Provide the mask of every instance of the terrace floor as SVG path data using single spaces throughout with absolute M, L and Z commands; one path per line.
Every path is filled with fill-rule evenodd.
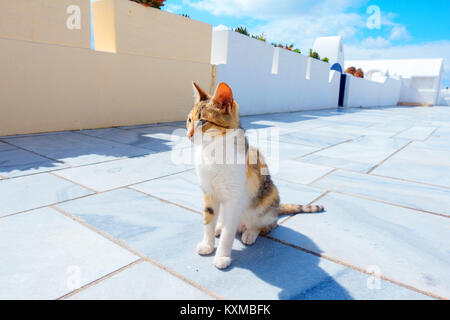
M 0 137 L 0 299 L 380 299 L 421 299 L 450 298 L 450 107 L 416 108 L 393 107 L 301 112 L 243 117 L 243 128 L 253 130 L 252 141 L 258 136 L 260 146 L 272 138 L 265 133 L 279 134 L 279 147 L 265 150 L 284 203 L 321 203 L 327 212 L 280 218 L 280 226 L 267 237 L 260 237 L 252 247 L 246 247 L 238 240 L 234 243 L 232 267 L 222 272 L 212 265 L 213 256 L 199 257 L 194 249 L 202 237 L 201 197 L 191 158 L 191 146 L 182 139 L 184 123 L 174 123 L 18 136 Z

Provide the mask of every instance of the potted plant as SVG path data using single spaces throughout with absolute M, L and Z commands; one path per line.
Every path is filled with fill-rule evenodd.
M 151 7 L 159 9 L 163 6 L 164 6 L 164 2 L 167 0 L 129 0 L 141 4 L 148 7 Z

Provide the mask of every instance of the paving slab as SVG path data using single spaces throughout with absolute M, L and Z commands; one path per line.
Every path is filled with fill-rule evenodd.
M 178 127 L 166 126 L 153 126 L 149 127 L 139 127 L 126 130 L 117 128 L 113 128 L 89 130 L 83 130 L 82 133 L 88 135 L 112 141 L 160 152 L 169 151 L 180 144 L 181 137 L 185 139 L 186 130 Z
M 448 187 L 450 188 L 450 140 L 447 149 L 438 149 L 425 147 L 425 143 L 414 143 L 393 156 L 372 172 L 374 174 L 398 178 L 420 182 Z
M 2 255 L 2 262 L 0 266 L 0 299 L 55 299 L 67 294 L 76 289 L 108 274 L 137 260 L 137 257 L 96 233 L 65 216 L 50 208 L 43 208 L 26 213 L 0 219 L 0 251 Z
M 177 154 L 170 152 L 162 152 L 141 157 L 121 160 L 110 162 L 96 164 L 88 166 L 65 169 L 57 172 L 57 175 L 71 180 L 98 191 L 104 191 L 154 179 L 192 169 L 194 165 L 179 163 L 184 161 Z
M 2 139 L 14 145 L 47 157 L 53 159 L 75 166 L 83 165 L 113 160 L 131 157 L 142 156 L 150 153 L 149 150 L 128 145 L 105 140 L 80 134 L 73 132 L 63 132 L 56 134 L 20 136 Z
M 304 157 L 298 159 L 303 162 L 362 172 L 367 172 L 401 148 L 408 144 L 412 140 L 401 138 L 385 138 L 369 136 L 365 136 L 355 140 L 337 145 Z
M 269 163 L 269 168 L 274 177 L 288 181 L 296 183 L 308 184 L 330 172 L 335 168 L 311 164 L 293 160 L 281 160 L 279 163 L 275 162 Z
M 450 189 L 432 186 L 389 178 L 352 172 L 340 171 L 335 171 L 312 185 L 314 186 L 340 192 L 345 192 L 363 196 L 376 200 L 386 201 L 391 203 L 409 207 L 414 209 L 423 210 L 445 215 L 450 216 L 450 209 L 447 204 L 450 203 Z
M 131 189 L 143 192 L 197 211 L 203 213 L 203 197 L 202 192 L 198 183 L 198 177 L 194 170 L 189 171 L 150 181 L 134 185 Z M 280 179 L 275 178 L 274 181 L 279 191 L 282 203 L 287 203 L 308 204 L 325 192 L 323 190 L 285 181 Z
M 367 282 L 368 276 L 340 265 L 262 237 L 251 247 L 246 247 L 239 241 L 235 241 L 232 256 L 234 260 L 232 267 L 225 271 L 218 270 L 212 265 L 213 256 L 201 257 L 196 254 L 195 249 L 197 243 L 202 237 L 202 219 L 200 215 L 129 190 L 121 189 L 62 204 L 61 208 L 103 231 L 119 239 L 166 266 L 221 296 L 230 299 L 291 299 L 308 297 L 308 292 L 314 293 L 328 291 L 332 292 L 329 299 L 351 299 L 355 296 L 365 298 L 394 297 L 399 296 L 405 298 L 424 298 L 421 295 L 398 286 L 386 285 L 383 281 L 382 290 L 376 291 L 368 289 Z M 345 272 L 351 273 L 346 279 Z M 340 278 L 339 282 L 334 278 Z M 311 240 L 310 246 L 314 245 Z
M 316 132 L 309 130 L 309 132 L 300 132 L 298 131 L 293 133 L 285 134 L 280 135 L 279 141 L 289 143 L 317 147 L 327 147 L 341 143 L 354 138 L 354 136 L 342 134 L 320 134 Z
M 0 217 L 3 216 L 41 207 L 68 200 L 92 194 L 94 192 L 48 173 L 41 173 L 41 174 L 2 180 L 0 182 Z
M 18 148 L 12 147 L 11 148 L 2 150 L 0 144 L 0 175 L 7 178 L 15 177 L 39 173 L 42 172 L 46 172 L 68 167 L 68 165 L 58 161 L 52 160 Z
M 401 137 L 413 140 L 423 141 L 424 140 L 432 134 L 437 128 L 435 127 L 418 126 L 414 126 L 396 135 L 396 137 L 403 138 Z
M 13 145 L 12 147 L 11 145 L 0 141 L 0 152 L 4 151 L 8 151 L 16 149 Z
M 391 279 L 446 298 L 450 298 L 450 275 L 447 271 L 450 267 L 450 219 L 438 216 L 434 216 L 416 211 L 340 194 L 330 193 L 320 200 L 321 204 L 325 206 L 326 212 L 321 214 L 309 215 L 297 215 L 286 221 L 281 228 L 276 229 L 271 236 L 302 247 L 349 263 L 365 270 L 372 269 Z M 311 246 L 312 241 L 316 246 Z
M 109 278 L 70 297 L 69 300 L 211 300 L 213 297 L 198 289 L 156 266 L 148 262 L 142 262 L 127 269 Z

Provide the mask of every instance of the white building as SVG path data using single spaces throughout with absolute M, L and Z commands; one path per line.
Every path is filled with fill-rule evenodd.
M 329 63 L 333 66 L 336 62 L 340 64 L 342 69 L 344 65 L 344 56 L 343 41 L 341 36 L 331 36 L 329 37 L 320 37 L 315 40 L 313 47 L 313 51 L 318 52 L 321 58 L 327 57 L 329 59 Z
M 440 95 L 443 72 L 444 72 L 443 59 L 399 59 L 397 60 L 363 60 L 345 61 L 345 68 L 352 66 L 363 69 L 366 79 L 375 80 L 380 77 L 387 77 L 401 79 L 402 83 L 399 105 L 437 105 L 440 101 Z

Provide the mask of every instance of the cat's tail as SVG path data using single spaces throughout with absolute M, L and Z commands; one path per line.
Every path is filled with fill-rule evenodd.
M 320 205 L 305 205 L 285 204 L 280 204 L 279 211 L 279 215 L 287 215 L 301 213 L 313 213 L 320 212 L 324 211 L 324 207 Z

